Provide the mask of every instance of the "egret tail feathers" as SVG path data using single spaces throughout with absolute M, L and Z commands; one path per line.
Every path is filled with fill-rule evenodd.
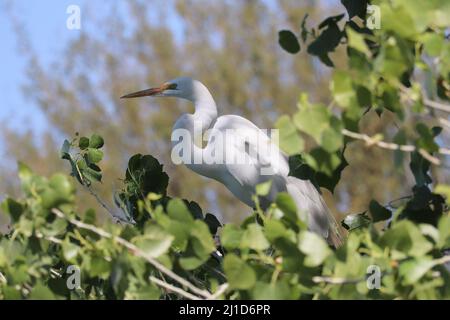
M 296 203 L 298 209 L 303 211 L 308 214 L 308 226 L 310 230 L 317 233 L 326 239 L 328 243 L 337 248 L 343 244 L 343 238 L 341 234 L 336 220 L 328 208 L 321 195 L 310 181 L 300 179 L 290 176 L 287 179 L 287 191 Z

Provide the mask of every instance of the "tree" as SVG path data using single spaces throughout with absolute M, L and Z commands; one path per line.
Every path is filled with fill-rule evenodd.
M 282 148 L 290 154 L 291 174 L 332 192 L 343 182 L 354 187 L 349 180 L 342 182 L 343 170 L 354 170 L 373 153 L 384 158 L 383 150 L 404 173 L 398 184 L 408 180 L 406 170 L 414 179 L 414 185 L 407 196 L 392 200 L 385 205 L 375 198 L 368 203 L 363 213 L 347 215 L 342 223 L 349 233 L 345 243 L 334 251 L 317 235 L 307 230 L 305 222 L 288 195 L 282 193 L 264 213 L 258 205 L 258 195 L 263 195 L 265 188 L 257 188 L 255 213 L 239 225 L 222 225 L 209 214 L 204 214 L 196 203 L 168 196 L 169 175 L 154 156 L 137 154 L 130 158 L 122 182 L 115 195 L 116 211 L 104 206 L 120 224 L 108 223 L 101 227 L 95 225 L 95 212 L 91 209 L 82 214 L 75 204 L 74 182 L 64 174 L 55 174 L 48 179 L 36 174 L 24 164 L 19 164 L 19 175 L 24 194 L 20 199 L 7 198 L 1 205 L 12 221 L 12 231 L 0 239 L 0 296 L 4 298 L 64 297 L 69 298 L 144 298 L 311 299 L 397 298 L 410 299 L 450 298 L 450 274 L 445 267 L 450 261 L 445 253 L 450 246 L 449 186 L 441 179 L 450 150 L 443 144 L 449 139 L 442 133 L 449 113 L 450 47 L 446 34 L 450 6 L 444 0 L 428 2 L 395 0 L 390 2 L 372 1 L 370 11 L 366 1 L 341 1 L 347 13 L 326 18 L 313 29 L 305 17 L 294 32 L 285 29 L 279 32 L 279 43 L 289 54 L 306 53 L 331 68 L 330 99 L 302 93 L 294 115 L 283 114 L 278 119 Z M 60 157 L 68 162 L 75 181 L 99 200 L 94 187 L 111 173 L 102 169 L 104 139 L 96 134 L 88 137 L 78 135 L 63 144 Z M 66 271 L 69 265 L 78 266 L 83 276 L 80 289 L 72 290 L 66 285 Z M 211 31 L 205 12 L 214 12 L 214 7 L 194 10 L 192 23 Z M 380 10 L 383 28 L 372 30 L 366 26 L 372 10 Z M 384 180 L 378 177 L 359 186 L 389 191 Z M 255 3 L 250 2 L 240 7 L 256 25 Z M 163 42 L 157 49 L 161 58 L 174 58 Z M 111 129 L 104 140 L 116 142 L 119 133 Z M 333 52 L 340 50 L 344 55 L 344 64 L 337 64 Z M 430 79 L 426 88 L 419 78 L 419 68 Z M 227 93 L 241 87 L 239 78 L 230 83 Z M 136 15 L 145 21 L 143 6 L 136 5 Z M 145 134 L 145 127 L 137 125 L 132 134 Z M 206 48 L 202 62 L 216 53 Z M 381 125 L 364 126 L 378 116 Z M 218 17 L 226 17 L 230 7 L 224 6 Z M 236 95 L 230 101 L 253 101 Z M 151 26 L 141 36 L 154 36 Z M 178 11 L 191 10 L 179 2 Z M 118 68 L 117 60 L 107 70 Z M 220 239 L 220 246 L 213 240 L 216 234 Z M 229 73 L 230 65 L 222 70 Z
M 18 188 L 13 170 L 16 159 L 29 163 L 35 171 L 48 176 L 56 169 L 65 169 L 54 155 L 60 144 L 60 135 L 69 137 L 80 131 L 85 134 L 97 132 L 115 142 L 107 151 L 108 157 L 104 162 L 105 181 L 96 190 L 108 202 L 112 201 L 110 194 L 130 154 L 151 152 L 164 163 L 169 175 L 179 177 L 171 181 L 169 188 L 171 194 L 194 199 L 210 211 L 223 214 L 226 219 L 237 206 L 243 211 L 247 210 L 234 200 L 222 186 L 195 176 L 183 167 L 173 165 L 170 159 L 170 131 L 176 115 L 187 111 L 190 107 L 177 101 L 132 101 L 124 104 L 118 99 L 121 94 L 152 86 L 181 75 L 190 75 L 204 82 L 212 91 L 222 113 L 232 113 L 244 115 L 263 128 L 272 128 L 280 114 L 291 113 L 298 97 L 299 89 L 307 92 L 314 101 L 325 103 L 330 102 L 329 83 L 332 69 L 321 65 L 303 49 L 296 57 L 286 54 L 276 43 L 278 30 L 282 24 L 297 29 L 308 12 L 306 22 L 318 24 L 331 9 L 341 12 L 343 8 L 331 8 L 325 3 L 313 1 L 303 4 L 281 0 L 268 7 L 264 2 L 246 1 L 237 3 L 193 1 L 174 1 L 149 8 L 145 1 L 128 1 L 123 12 L 116 4 L 98 21 L 84 20 L 80 35 L 65 45 L 62 55 L 50 65 L 45 64 L 30 44 L 26 49 L 28 81 L 25 85 L 25 93 L 44 113 L 48 126 L 44 137 L 34 137 L 32 127 L 28 135 L 21 135 L 5 126 L 1 129 L 6 146 L 4 169 L 0 174 L 8 183 L 2 184 L 3 192 L 18 195 Z M 348 160 L 355 170 L 343 172 L 343 178 L 334 195 L 325 194 L 330 205 L 335 202 L 342 213 L 363 211 L 373 197 L 384 203 L 408 193 L 403 176 L 391 164 L 390 155 L 369 149 L 373 163 L 369 163 L 356 152 L 348 152 Z M 364 121 L 369 133 L 377 132 L 389 124 L 385 121 L 379 120 L 374 112 L 369 112 L 370 116 Z M 345 65 L 345 48 L 340 46 L 331 54 L 336 65 Z M 25 25 L 16 27 L 20 43 L 27 44 Z M 95 204 L 85 199 L 79 203 L 84 210 Z M 385 176 L 384 188 L 379 187 L 377 176 Z M 168 17 L 156 21 L 148 17 Z M 306 136 L 307 148 L 311 146 L 310 140 Z M 89 30 L 97 30 L 96 35 Z

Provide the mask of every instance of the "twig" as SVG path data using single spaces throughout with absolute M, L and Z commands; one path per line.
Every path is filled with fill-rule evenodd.
M 440 117 L 439 116 L 438 120 L 440 124 L 444 126 L 447 130 L 450 130 L 450 121 L 444 118 Z
M 72 224 L 80 228 L 92 231 L 102 237 L 106 238 L 110 238 L 128 249 L 135 255 L 144 259 L 157 269 L 183 286 L 189 289 L 193 292 L 204 298 L 209 298 L 212 296 L 211 293 L 206 290 L 203 290 L 195 286 L 188 281 L 179 276 L 156 260 L 148 255 L 143 251 L 133 244 L 126 240 L 120 237 L 112 235 L 104 230 L 77 220 L 66 217 L 63 212 L 55 208 L 51 210 L 54 214 L 60 218 L 68 220 Z
M 440 265 L 445 264 L 449 262 L 450 262 L 450 255 L 446 255 L 440 258 L 435 260 L 436 264 L 436 265 Z
M 450 106 L 443 103 L 438 102 L 431 100 L 427 98 L 424 98 L 423 101 L 425 106 L 427 106 L 427 107 L 442 111 L 449 113 L 450 113 Z
M 375 145 L 381 148 L 391 150 L 399 150 L 405 152 L 412 152 L 417 151 L 426 159 L 430 162 L 436 165 L 440 165 L 441 161 L 437 158 L 433 156 L 427 151 L 421 148 L 417 148 L 416 146 L 412 145 L 401 145 L 389 142 L 382 141 L 371 137 L 365 134 L 362 134 L 350 131 L 346 129 L 342 129 L 342 134 L 348 137 L 359 140 L 365 141 L 368 146 Z M 450 155 L 450 149 L 443 148 L 439 148 L 437 153 L 445 155 Z
M 149 278 L 151 282 L 152 282 L 174 293 L 176 293 L 188 299 L 193 300 L 200 300 L 203 298 L 201 298 L 183 290 L 180 288 L 172 285 L 157 278 L 153 276 L 150 276 Z
M 228 289 L 229 285 L 228 283 L 223 283 L 225 284 L 220 285 L 216 292 L 211 296 L 210 300 L 214 300 L 218 298 L 221 295 Z
M 450 113 L 450 105 L 431 100 L 431 99 L 424 97 L 423 99 L 423 103 L 426 107 Z M 412 90 L 408 88 L 402 84 L 401 83 L 399 87 L 401 92 L 405 94 L 409 100 L 414 100 L 410 97 L 411 91 Z M 425 95 L 424 92 L 423 95 Z
M 102 199 L 92 190 L 90 186 L 84 185 L 83 185 L 88 191 L 97 201 L 109 214 L 115 223 L 120 222 L 122 222 L 128 224 L 132 224 L 132 223 L 120 217 L 113 213 Z
M 364 281 L 366 281 L 366 278 L 349 279 L 343 278 L 333 277 L 319 276 L 315 276 L 312 278 L 313 282 L 318 283 L 338 284 L 351 284 L 358 283 Z
M 0 272 L 0 282 L 1 282 L 5 284 L 7 283 L 7 280 L 5 276 Z

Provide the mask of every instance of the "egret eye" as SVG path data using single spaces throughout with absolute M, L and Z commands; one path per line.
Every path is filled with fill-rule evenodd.
M 175 83 L 170 83 L 168 84 L 166 89 L 171 90 L 176 90 L 177 88 L 177 84 Z

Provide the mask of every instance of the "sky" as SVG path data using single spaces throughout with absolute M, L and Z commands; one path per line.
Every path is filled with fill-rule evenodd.
M 0 74 L 0 122 L 5 123 L 16 130 L 22 130 L 33 126 L 39 133 L 45 126 L 45 119 L 37 107 L 22 93 L 22 87 L 26 80 L 26 59 L 19 51 L 20 46 L 14 31 L 11 14 L 16 15 L 25 26 L 26 31 L 29 35 L 32 46 L 42 60 L 44 64 L 51 62 L 62 48 L 65 41 L 75 36 L 78 31 L 74 30 L 69 31 L 66 27 L 66 20 L 69 16 L 66 12 L 68 6 L 75 3 L 81 7 L 85 6 L 86 1 L 60 0 L 31 1 L 23 0 L 16 1 L 0 0 L 0 37 L 2 45 L 0 52 L 1 69 Z
M 66 22 L 69 17 L 66 9 L 73 4 L 81 8 L 81 23 L 85 22 L 93 17 L 98 18 L 107 13 L 111 2 L 107 0 L 97 0 L 93 1 L 83 0 L 41 0 L 37 1 L 23 0 L 0 0 L 0 38 L 2 45 L 0 51 L 0 124 L 5 125 L 17 131 L 25 131 L 32 127 L 36 133 L 43 132 L 46 126 L 46 119 L 34 102 L 27 98 L 22 89 L 26 81 L 26 58 L 20 53 L 18 41 L 12 21 L 12 16 L 16 17 L 24 26 L 32 47 L 37 54 L 44 67 L 62 56 L 60 53 L 69 39 L 79 36 L 79 30 L 69 30 L 66 26 Z M 119 2 L 115 2 L 122 15 L 127 13 Z M 174 20 L 168 25 L 177 25 L 176 17 L 168 17 Z M 2 141 L 0 141 L 0 154 L 2 150 Z M 265 3 L 271 4 L 271 0 Z
M 33 128 L 38 133 L 44 131 L 46 124 L 45 117 L 31 99 L 27 99 L 22 89 L 26 79 L 26 58 L 20 52 L 20 46 L 14 28 L 13 17 L 17 18 L 24 27 L 33 48 L 39 58 L 42 65 L 47 66 L 52 62 L 61 57 L 64 46 L 70 39 L 79 36 L 79 30 L 69 30 L 66 25 L 67 19 L 71 16 L 67 12 L 68 7 L 72 5 L 78 5 L 81 11 L 81 26 L 91 19 L 99 19 L 110 10 L 111 1 L 105 0 L 88 1 L 84 0 L 42 0 L 38 1 L 22 0 L 0 0 L 0 38 L 2 45 L 0 51 L 0 123 L 19 131 L 24 131 L 29 128 Z M 114 2 L 121 14 L 126 14 L 125 2 Z M 170 25 L 177 26 L 176 17 L 169 15 Z M 0 140 L 0 151 L 2 151 L 2 144 Z

